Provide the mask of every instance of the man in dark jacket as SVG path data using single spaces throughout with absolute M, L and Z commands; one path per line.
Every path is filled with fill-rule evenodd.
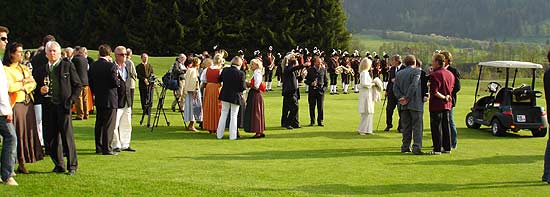
M 229 128 L 230 140 L 237 140 L 237 128 L 238 114 L 242 96 L 243 91 L 246 89 L 245 78 L 244 72 L 240 71 L 240 67 L 242 66 L 242 60 L 238 55 L 232 59 L 231 63 L 231 67 L 224 68 L 221 73 L 219 77 L 219 81 L 223 84 L 222 88 L 220 92 L 219 98 L 222 102 L 222 109 L 218 125 L 217 132 L 217 138 L 222 139 L 224 135 L 224 132 L 228 116 L 231 117 Z
M 458 70 L 456 68 L 452 67 L 452 55 L 450 52 L 444 51 L 440 53 L 445 56 L 445 63 L 446 69 L 452 73 L 454 77 L 455 77 L 453 90 L 452 95 L 452 107 L 453 107 L 449 114 L 449 121 L 451 133 L 451 145 L 452 149 L 456 149 L 457 147 L 457 131 L 454 119 L 454 109 L 456 105 L 457 99 L 457 94 L 460 90 L 461 86 L 460 85 L 460 74 Z
M 142 53 L 141 58 L 141 63 L 136 66 L 137 79 L 138 79 L 140 95 L 141 104 L 143 112 L 142 119 L 140 125 L 143 121 L 144 114 L 148 117 L 147 123 L 147 127 L 151 127 L 150 120 L 151 111 L 153 104 L 153 96 L 155 81 L 149 81 L 154 74 L 153 66 L 147 62 L 149 57 L 147 53 Z
M 76 116 L 76 120 L 88 119 L 89 110 L 87 100 L 88 102 L 88 90 L 89 86 L 88 79 L 88 67 L 89 67 L 87 59 L 82 55 L 87 53 L 87 49 L 84 47 L 82 47 L 76 51 L 76 55 L 72 58 L 71 62 L 74 64 L 82 84 L 82 90 L 75 104 L 77 114 Z
M 392 66 L 389 71 L 389 78 L 386 89 L 387 104 L 386 109 L 386 127 L 383 131 L 390 131 L 391 128 L 393 128 L 393 115 L 394 111 L 398 104 L 398 98 L 394 95 L 393 90 L 394 83 L 397 71 L 398 72 L 403 67 L 402 62 L 402 57 L 396 54 L 392 57 L 391 64 Z M 400 130 L 400 126 L 398 126 L 398 132 L 402 132 Z
M 302 69 L 304 66 L 300 66 L 296 58 L 294 57 L 289 57 L 288 64 L 284 69 L 282 78 L 283 82 L 282 92 L 283 100 L 283 106 L 281 122 L 281 126 L 290 129 L 297 128 L 301 128 L 299 123 L 298 114 L 299 106 L 298 101 L 300 98 L 296 73 L 295 71 Z
M 308 126 L 313 126 L 315 122 L 315 108 L 317 104 L 317 109 L 318 113 L 317 120 L 318 126 L 324 126 L 323 120 L 324 116 L 323 110 L 324 108 L 324 96 L 328 83 L 327 73 L 325 68 L 321 66 L 321 61 L 319 55 L 315 55 L 312 60 L 314 65 L 307 70 L 307 74 L 305 82 L 309 87 L 308 98 L 310 118 L 310 125 Z
M 81 91 L 81 82 L 74 66 L 70 61 L 65 61 L 61 59 L 61 47 L 56 41 L 51 41 L 46 44 L 45 49 L 48 62 L 42 65 L 35 65 L 33 72 L 38 74 L 34 76 L 37 83 L 37 87 L 40 87 L 38 93 L 43 102 L 42 104 L 44 117 L 43 123 L 44 129 L 44 140 L 49 146 L 50 155 L 55 165 L 53 172 L 60 173 L 64 173 L 67 169 L 69 175 L 75 175 L 78 166 L 74 136 L 71 117 L 71 108 L 74 101 L 76 101 Z M 44 79 L 47 75 L 49 79 L 50 84 L 44 84 Z M 65 153 L 67 157 L 67 166 L 65 167 L 63 158 Z
M 106 58 L 110 56 L 111 50 L 110 46 L 106 45 L 101 45 L 99 48 L 99 54 L 100 58 L 95 62 L 92 65 L 89 72 L 89 81 L 92 91 L 95 96 L 95 105 L 97 109 L 95 127 L 95 135 L 96 153 L 101 153 L 104 155 L 117 155 L 117 153 L 113 151 L 111 145 L 113 137 L 113 132 L 115 128 L 116 114 L 118 106 L 118 98 L 117 89 L 120 84 L 117 75 L 117 66 L 111 62 Z

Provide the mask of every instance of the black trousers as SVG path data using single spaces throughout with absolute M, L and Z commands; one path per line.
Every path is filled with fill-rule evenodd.
M 315 107 L 317 107 L 318 114 L 317 119 L 317 123 L 319 124 L 323 123 L 324 115 L 324 110 L 323 112 L 324 106 L 324 94 L 319 92 L 319 91 L 314 89 L 309 91 L 308 98 L 309 107 L 310 123 L 314 124 L 315 116 Z
M 337 83 L 337 79 L 338 75 L 335 73 L 329 73 L 330 81 L 330 85 L 336 85 Z
M 393 115 L 398 103 L 397 98 L 391 93 L 390 92 L 387 96 L 386 116 L 386 126 L 389 127 L 393 127 Z M 400 129 L 399 125 L 398 128 L 399 129 Z
M 43 122 L 44 142 L 49 146 L 48 150 L 51 158 L 56 168 L 61 169 L 76 170 L 78 166 L 77 156 L 75 143 L 72 123 L 72 119 L 70 111 L 65 110 L 63 106 L 47 102 L 42 104 L 43 112 Z M 64 153 L 67 157 L 67 163 L 66 168 L 64 161 Z
M 299 107 L 298 103 L 298 99 L 296 95 L 292 95 L 290 96 L 283 96 L 283 105 L 281 121 L 281 126 L 285 127 L 287 126 L 291 126 L 295 127 L 299 126 L 298 113 Z
M 116 109 L 106 109 L 98 108 L 97 110 L 95 126 L 95 137 L 96 153 L 107 153 L 112 151 L 111 144 L 113 138 L 116 120 Z
M 153 103 L 153 94 L 154 88 L 150 87 L 145 87 L 143 88 L 141 87 L 139 88 L 140 92 L 141 105 L 143 112 L 143 114 L 147 115 L 151 115 L 151 111 Z
M 272 82 L 273 70 L 270 70 L 266 68 L 264 76 L 265 78 L 265 82 Z
M 444 111 L 440 112 L 430 112 L 430 122 L 432 139 L 434 148 L 434 152 L 441 152 L 443 147 L 444 151 L 451 151 L 451 137 L 450 132 L 449 115 L 449 111 Z
M 357 72 L 354 76 L 354 80 L 355 84 L 360 84 L 360 74 L 357 74 Z

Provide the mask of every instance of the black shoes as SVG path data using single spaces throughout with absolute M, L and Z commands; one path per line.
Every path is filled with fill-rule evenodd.
M 387 126 L 384 130 L 385 132 L 389 132 L 392 127 L 391 126 Z
M 257 134 L 252 137 L 250 138 L 254 139 L 265 138 L 265 134 Z
M 318 126 L 323 127 L 324 127 L 324 125 L 321 121 L 319 124 L 318 122 Z
M 122 149 L 122 151 L 132 152 L 136 152 L 136 150 L 131 148 L 132 147 L 127 147 L 129 148 Z
M 52 172 L 57 173 L 64 173 L 67 171 L 65 169 L 57 167 L 55 167 L 52 171 Z
M 289 125 L 290 126 L 286 126 L 286 127 L 288 130 L 292 130 L 293 128 L 293 127 Z
M 309 122 L 311 123 L 307 126 L 312 127 L 314 126 L 314 122 Z
M 114 152 L 120 153 L 121 151 L 121 149 L 120 148 L 117 148 L 113 149 L 113 153 Z

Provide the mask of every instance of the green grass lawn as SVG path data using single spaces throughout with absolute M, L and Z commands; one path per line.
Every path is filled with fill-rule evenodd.
M 295 130 L 287 130 L 279 127 L 282 101 L 279 90 L 265 94 L 266 130 L 267 138 L 256 140 L 247 139 L 253 134 L 240 134 L 245 138 L 235 141 L 219 140 L 205 132 L 196 133 L 185 131 L 179 114 L 166 111 L 172 126 L 167 127 L 163 119 L 153 133 L 139 124 L 140 111 L 136 100 L 133 121 L 134 125 L 132 147 L 138 150 L 134 153 L 123 153 L 118 156 L 103 156 L 95 154 L 93 134 L 94 116 L 88 121 L 73 121 L 78 152 L 79 168 L 76 177 L 51 173 L 53 165 L 49 158 L 26 167 L 33 173 L 26 175 L 17 175 L 18 187 L 2 187 L 1 192 L 7 196 L 28 196 L 32 195 L 55 196 L 129 196 L 163 196 L 167 195 L 190 196 L 311 196 L 357 195 L 436 196 L 449 195 L 472 196 L 543 196 L 550 191 L 550 185 L 540 182 L 546 138 L 532 138 L 530 132 L 524 131 L 504 137 L 493 137 L 488 129 L 476 130 L 465 129 L 464 118 L 473 102 L 475 81 L 464 81 L 455 114 L 459 136 L 459 148 L 450 155 L 432 156 L 400 155 L 401 135 L 394 131 L 388 133 L 380 132 L 372 136 L 359 136 L 356 131 L 359 120 L 357 109 L 357 94 L 330 96 L 325 97 L 325 127 L 306 127 Z M 174 58 L 152 58 L 156 73 L 160 76 L 172 62 Z M 302 94 L 300 105 L 300 119 L 303 126 L 308 125 L 307 94 Z M 429 151 L 432 144 L 429 128 L 424 129 L 424 150 Z M 378 122 L 382 103 L 378 103 L 374 121 Z M 425 113 L 424 124 L 429 125 L 429 115 Z M 169 95 L 165 109 L 173 99 Z M 398 125 L 396 113 L 394 124 Z M 385 126 L 381 123 L 380 130 Z

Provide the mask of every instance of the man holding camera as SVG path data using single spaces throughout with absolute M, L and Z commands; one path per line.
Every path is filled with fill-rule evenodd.
M 148 58 L 149 58 L 147 53 L 142 53 L 141 58 L 142 62 L 136 67 L 137 77 L 139 82 L 139 86 L 141 103 L 143 114 L 148 116 L 147 127 L 151 127 L 150 120 L 151 111 L 153 103 L 153 99 L 154 81 L 151 80 L 152 76 L 154 76 L 154 72 L 151 64 L 148 63 Z

